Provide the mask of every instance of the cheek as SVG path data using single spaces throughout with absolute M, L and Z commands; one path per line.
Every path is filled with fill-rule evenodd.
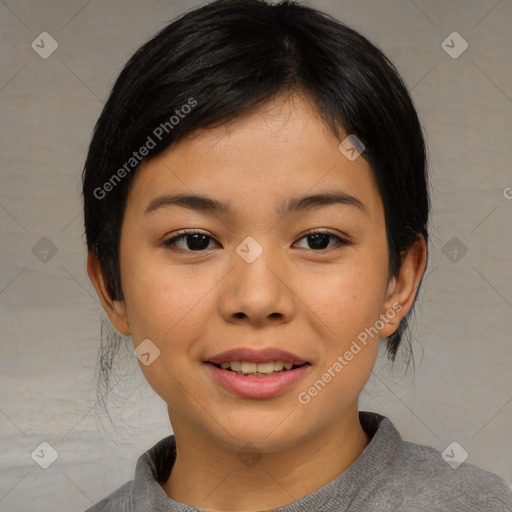
M 186 325 L 187 329 L 196 324 L 193 317 L 201 308 L 201 302 L 211 288 L 210 278 L 206 275 L 181 268 L 166 268 L 159 265 L 142 262 L 126 266 L 126 297 L 127 311 L 133 334 L 146 337 L 154 337 L 162 341 L 169 337 L 175 337 Z
M 126 298 L 126 307 L 132 333 L 134 349 L 144 340 L 148 339 L 158 347 L 160 354 L 148 365 L 138 363 L 151 388 L 169 404 L 178 409 L 189 407 L 187 395 L 198 396 L 195 391 L 196 385 L 188 382 L 190 376 L 191 362 L 197 359 L 197 340 L 201 340 L 201 332 L 207 319 L 207 313 L 213 306 L 208 299 L 213 283 L 206 275 L 176 267 L 171 270 L 155 263 L 150 265 L 146 262 L 135 260 L 125 266 Z
M 329 333 L 342 344 L 356 336 L 367 327 L 374 324 L 380 314 L 387 283 L 387 274 L 384 264 L 367 257 L 361 256 L 334 268 L 328 273 L 319 273 L 316 277 L 312 275 L 302 281 L 299 295 L 308 306 L 312 310 L 322 319 Z
M 309 306 L 320 316 L 324 324 L 328 326 L 327 335 L 321 338 L 322 349 L 318 354 L 318 364 L 307 385 L 300 390 L 299 402 L 305 406 L 304 413 L 319 418 L 326 426 L 335 418 L 339 417 L 358 396 L 369 378 L 378 353 L 380 337 L 372 331 L 381 312 L 382 297 L 386 282 L 386 274 L 382 271 L 383 265 L 366 265 L 362 258 L 356 262 L 334 272 L 329 278 L 317 282 L 316 288 L 311 282 L 303 290 L 310 300 Z

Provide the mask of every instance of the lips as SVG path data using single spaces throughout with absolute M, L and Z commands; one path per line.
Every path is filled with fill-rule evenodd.
M 235 361 L 242 362 L 263 363 L 275 361 L 280 361 L 298 366 L 305 364 L 307 361 L 300 357 L 292 353 L 280 349 L 272 348 L 257 349 L 249 348 L 238 348 L 229 350 L 210 357 L 207 361 L 216 365 L 226 362 Z
M 272 398 L 282 394 L 291 387 L 308 372 L 311 364 L 295 354 L 280 349 L 268 348 L 263 349 L 239 348 L 223 352 L 208 359 L 205 364 L 215 381 L 228 392 L 246 398 Z

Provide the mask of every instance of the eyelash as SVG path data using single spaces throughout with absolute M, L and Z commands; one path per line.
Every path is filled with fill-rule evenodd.
M 194 252 L 199 253 L 204 252 L 209 249 L 194 251 L 190 250 L 180 249 L 173 248 L 178 241 L 185 238 L 186 236 L 191 235 L 197 234 L 202 235 L 214 241 L 214 238 L 202 232 L 195 230 L 184 230 L 177 233 L 179 234 L 175 236 L 165 241 L 164 241 L 163 245 L 167 248 L 178 251 L 187 252 Z M 334 238 L 338 240 L 337 245 L 344 246 L 351 244 L 348 240 L 344 239 L 333 233 L 328 231 L 319 230 L 315 230 L 304 235 L 298 240 L 301 240 L 307 237 L 312 235 L 319 234 L 327 235 Z M 329 250 L 333 249 L 333 247 L 326 249 L 309 249 L 310 251 L 317 252 L 325 252 Z

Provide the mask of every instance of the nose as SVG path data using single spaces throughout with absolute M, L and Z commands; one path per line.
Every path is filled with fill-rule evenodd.
M 293 316 L 295 305 L 291 272 L 286 270 L 286 262 L 268 247 L 263 247 L 255 252 L 258 248 L 249 243 L 246 245 L 242 244 L 233 255 L 233 268 L 225 280 L 219 303 L 219 311 L 224 320 L 231 323 L 245 322 L 257 326 L 268 324 L 274 325 L 289 322 Z

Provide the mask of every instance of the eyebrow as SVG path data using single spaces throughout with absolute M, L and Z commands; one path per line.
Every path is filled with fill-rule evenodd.
M 285 216 L 289 214 L 301 211 L 311 211 L 319 208 L 337 204 L 353 206 L 368 216 L 368 210 L 360 200 L 355 197 L 340 191 L 333 191 L 331 192 L 323 193 L 293 198 L 289 199 L 277 207 L 276 213 L 281 216 Z M 195 194 L 175 194 L 173 195 L 163 195 L 153 199 L 145 210 L 144 214 L 148 214 L 164 207 L 176 205 L 194 210 L 213 214 L 217 213 L 232 214 L 231 204 L 204 196 Z

